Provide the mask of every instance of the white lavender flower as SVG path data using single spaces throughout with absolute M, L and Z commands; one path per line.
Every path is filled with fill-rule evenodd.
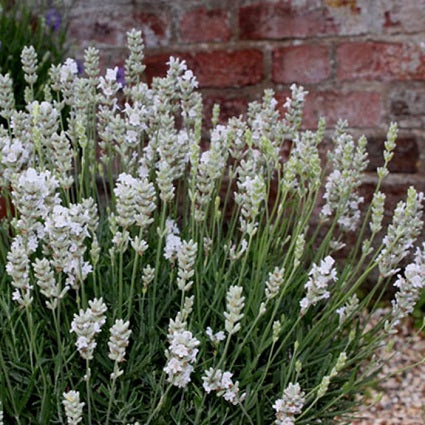
M 335 268 L 333 267 L 335 262 L 331 256 L 328 256 L 320 262 L 320 266 L 314 263 L 309 273 L 309 278 L 305 285 L 307 292 L 306 296 L 300 301 L 301 310 L 301 314 L 305 314 L 309 307 L 317 304 L 320 300 L 329 298 L 330 294 L 328 290 L 328 285 L 332 282 L 336 281 L 337 277 Z
M 396 266 L 401 260 L 407 256 L 422 228 L 423 224 L 421 219 L 423 213 L 422 208 L 422 204 L 424 196 L 423 193 L 417 193 L 413 187 L 409 187 L 407 194 L 407 198 L 406 202 L 400 201 L 395 209 L 392 223 L 388 226 L 387 233 L 383 240 L 384 247 L 379 255 L 377 259 L 381 275 L 385 277 L 392 276 L 400 270 Z
M 277 342 L 278 339 L 282 330 L 282 325 L 280 320 L 278 320 L 273 322 L 273 334 L 272 339 L 273 343 Z
M 178 288 L 182 291 L 188 291 L 193 284 L 192 278 L 195 272 L 194 267 L 196 259 L 197 249 L 197 244 L 192 240 L 188 241 L 183 241 L 180 248 L 177 253 L 178 265 L 178 275 L 177 282 Z
M 85 403 L 83 402 L 80 403 L 80 395 L 78 391 L 71 390 L 63 394 L 63 400 L 62 402 L 64 406 L 68 425 L 76 425 L 82 421 L 83 406 L 84 408 Z
M 404 277 L 399 275 L 394 285 L 398 290 L 392 303 L 392 321 L 391 328 L 399 323 L 401 319 L 412 313 L 414 307 L 420 296 L 421 292 L 425 286 L 425 242 L 421 248 L 417 248 L 415 255 L 414 261 L 407 266 L 404 273 Z M 387 330 L 389 327 L 387 323 Z
M 13 185 L 12 199 L 14 204 L 20 215 L 17 223 L 17 227 L 21 232 L 30 233 L 34 231 L 38 218 L 45 219 L 54 206 L 59 203 L 59 195 L 55 193 L 58 186 L 58 181 L 49 170 L 38 172 L 33 168 L 29 168 L 24 171 L 14 180 Z
M 381 192 L 376 192 L 373 196 L 371 203 L 371 208 L 372 212 L 370 225 L 370 229 L 372 233 L 378 233 L 382 228 L 382 221 L 384 216 L 384 212 L 385 194 Z
M 286 101 L 283 107 L 287 109 L 286 110 L 285 118 L 288 135 L 291 139 L 295 135 L 299 128 L 301 124 L 302 118 L 302 113 L 306 95 L 308 94 L 308 91 L 305 91 L 303 87 L 293 84 L 290 86 L 291 92 L 291 97 L 286 98 Z
M 240 230 L 250 236 L 254 235 L 256 233 L 258 225 L 257 218 L 259 214 L 261 205 L 266 197 L 266 188 L 264 180 L 259 174 L 254 177 L 247 176 L 243 179 L 238 181 L 238 191 L 235 195 L 235 202 L 241 207 L 240 220 Z
M 82 358 L 89 360 L 93 359 L 93 354 L 97 344 L 94 337 L 99 333 L 106 319 L 104 314 L 106 310 L 106 306 L 101 299 L 95 299 L 89 302 L 90 307 L 86 310 L 80 309 L 79 314 L 74 314 L 74 318 L 71 324 L 71 328 L 70 333 L 74 332 L 77 336 L 76 346 Z
M 295 425 L 295 415 L 299 415 L 301 412 L 305 402 L 304 393 L 301 389 L 299 383 L 290 383 L 284 391 L 283 396 L 281 399 L 276 400 L 273 406 L 276 412 L 276 419 L 274 423 L 277 425 Z
M 22 238 L 18 236 L 14 240 L 11 245 L 10 251 L 8 252 L 7 257 L 6 271 L 12 279 L 12 285 L 15 289 L 12 296 L 13 300 L 18 302 L 21 307 L 27 307 L 32 303 L 33 299 L 31 295 L 31 291 L 34 287 L 30 284 L 29 271 L 29 261 L 27 249 Z
M 339 324 L 341 325 L 345 322 L 347 318 L 352 316 L 357 310 L 359 305 L 359 300 L 356 294 L 353 294 L 347 301 L 344 305 L 336 310 L 337 315 L 338 313 L 339 319 Z
M 267 300 L 270 300 L 277 296 L 284 282 L 284 275 L 285 269 L 283 268 L 275 267 L 274 271 L 269 273 L 268 280 L 267 278 L 266 285 L 265 294 Z
M 166 241 L 163 254 L 165 259 L 169 260 L 172 264 L 177 258 L 177 256 L 181 248 L 182 242 L 180 236 L 179 237 L 180 232 L 178 228 L 177 223 L 173 220 L 167 217 L 166 224 Z
M 163 370 L 168 374 L 167 381 L 180 388 L 185 388 L 191 379 L 190 376 L 194 369 L 193 364 L 196 360 L 197 355 L 199 350 L 197 348 L 201 342 L 195 338 L 189 330 L 173 330 L 170 323 L 168 338 L 169 342 L 169 347 L 165 352 L 167 363 Z
M 40 259 L 36 259 L 33 264 L 35 278 L 37 284 L 40 288 L 40 292 L 47 298 L 46 302 L 46 306 L 50 309 L 54 310 L 57 307 L 59 300 L 63 298 L 68 290 L 69 290 L 69 286 L 66 286 L 62 289 L 56 281 L 53 271 L 51 268 L 50 262 L 45 258 Z
M 322 379 L 319 385 L 317 392 L 317 399 L 321 398 L 325 395 L 328 390 L 332 378 L 333 378 L 344 368 L 347 360 L 347 356 L 345 352 L 341 352 L 339 355 L 335 365 L 332 369 L 329 375 L 325 375 Z
M 110 330 L 110 336 L 108 344 L 109 348 L 109 358 L 115 362 L 114 371 L 111 375 L 111 379 L 114 379 L 122 375 L 123 371 L 119 369 L 117 364 L 125 361 L 125 350 L 129 343 L 129 339 L 132 331 L 129 328 L 129 321 L 124 322 L 122 319 L 117 319 L 113 325 Z
M 153 280 L 154 278 L 155 273 L 155 269 L 153 268 L 149 265 L 147 265 L 147 266 L 143 268 L 142 275 L 142 281 L 143 285 L 142 294 L 146 294 L 147 291 L 149 286 Z
M 13 114 L 15 107 L 15 102 L 13 90 L 13 82 L 9 74 L 0 74 L 0 113 L 6 120 L 10 120 Z
M 343 231 L 354 231 L 356 228 L 360 219 L 360 214 L 359 205 L 365 200 L 357 194 L 361 181 L 361 176 L 368 163 L 366 150 L 367 140 L 365 137 L 361 137 L 356 144 L 351 136 L 343 132 L 345 123 L 339 123 L 335 140 L 335 146 L 334 151 L 329 153 L 333 171 L 328 175 L 325 187 L 326 191 L 323 197 L 326 201 L 321 211 L 321 219 L 329 218 L 332 214 L 336 214 L 338 224 Z
M 131 246 L 138 255 L 142 256 L 147 249 L 148 249 L 148 245 L 146 241 L 140 238 L 138 237 L 140 236 L 135 236 L 131 241 Z
M 239 331 L 241 326 L 239 322 L 244 316 L 242 312 L 244 306 L 244 302 L 245 298 L 242 294 L 243 288 L 240 286 L 231 286 L 227 292 L 226 297 L 226 304 L 227 310 L 224 314 L 225 320 L 225 330 L 231 335 Z
M 37 80 L 37 69 L 38 63 L 37 54 L 33 46 L 25 46 L 21 52 L 21 56 L 22 68 L 24 72 L 24 77 L 26 82 L 32 86 Z
M 126 84 L 133 85 L 139 82 L 142 74 L 145 68 L 143 64 L 144 54 L 143 55 L 144 45 L 141 31 L 133 29 L 131 31 L 127 32 L 128 48 L 130 52 L 128 57 L 125 62 L 125 68 Z
M 217 396 L 223 397 L 227 401 L 235 405 L 240 403 L 245 399 L 246 394 L 239 394 L 239 381 L 233 382 L 232 378 L 233 374 L 228 371 L 223 371 L 220 369 L 209 368 L 211 369 L 206 370 L 202 377 L 204 390 L 208 393 L 215 391 L 217 392 Z
M 210 340 L 214 345 L 218 345 L 219 343 L 225 339 L 225 333 L 222 331 L 220 331 L 216 333 L 214 333 L 211 327 L 207 327 L 206 330 L 206 334 Z

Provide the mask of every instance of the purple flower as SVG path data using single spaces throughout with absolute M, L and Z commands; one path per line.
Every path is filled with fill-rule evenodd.
M 116 81 L 121 84 L 122 87 L 125 86 L 125 73 L 123 67 L 118 67 L 118 68 L 116 76 Z
M 57 31 L 60 27 L 62 22 L 62 18 L 60 13 L 56 8 L 52 7 L 50 7 L 47 12 L 45 17 L 46 21 L 46 25 L 54 31 Z

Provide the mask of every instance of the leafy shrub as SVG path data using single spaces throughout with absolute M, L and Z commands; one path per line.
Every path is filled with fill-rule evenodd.
M 85 55 L 85 76 L 77 76 L 77 65 L 72 59 L 50 69 L 51 81 L 43 103 L 29 98 L 26 112 L 16 112 L 6 100 L 12 97 L 11 81 L 2 76 L 4 98 L 0 99 L 0 113 L 14 125 L 0 130 L 1 184 L 10 207 L 3 228 L 5 272 L 1 274 L 1 328 L 0 385 L 5 421 L 20 423 L 59 423 L 228 424 L 304 424 L 345 422 L 356 409 L 358 397 L 374 381 L 381 364 L 374 354 L 390 338 L 396 323 L 410 313 L 423 285 L 425 248 L 417 248 L 413 262 L 397 277 L 397 264 L 411 252 L 422 226 L 422 194 L 410 188 L 405 202 L 399 202 L 383 241 L 377 240 L 382 224 L 385 197 L 380 188 L 394 151 L 397 127 L 391 124 L 371 206 L 364 206 L 358 191 L 367 162 L 366 139 L 354 140 L 340 121 L 334 133 L 334 147 L 324 169 L 317 149 L 324 136 L 325 122 L 320 120 L 317 131 L 300 131 L 305 90 L 293 85 L 282 118 L 271 90 L 265 90 L 263 101 L 251 103 L 246 118 L 231 118 L 226 125 L 217 125 L 217 108 L 207 150 L 201 151 L 202 99 L 195 77 L 182 61 L 170 58 L 167 77 L 154 79 L 150 87 L 143 82 L 143 46 L 140 31 L 129 32 L 130 55 L 126 62 L 125 86 L 117 82 L 117 68 L 107 70 L 105 77 L 98 77 L 98 51 L 90 47 Z M 369 319 L 386 287 L 395 279 L 398 289 L 391 312 L 372 327 Z M 333 258 L 350 232 L 359 236 L 347 259 L 338 265 Z M 381 272 L 374 288 L 360 301 L 355 291 L 376 268 Z M 293 141 L 289 159 L 283 161 L 280 151 L 287 139 Z M 67 122 L 63 124 L 61 110 L 69 106 Z M 23 55 L 30 69 L 32 60 L 28 50 Z M 117 98 L 126 97 L 124 106 Z
M 31 1 L 22 1 L 0 0 L 0 7 L 0 73 L 13 75 L 16 105 L 21 108 L 25 105 L 24 96 L 25 81 L 21 61 L 21 52 L 24 47 L 32 45 L 40 58 L 37 71 L 37 80 L 34 85 L 35 95 L 37 99 L 41 98 L 43 86 L 48 81 L 48 72 L 51 64 L 58 64 L 64 60 L 66 53 L 66 43 L 67 25 L 65 15 L 61 15 L 58 9 L 43 2 L 36 4 Z

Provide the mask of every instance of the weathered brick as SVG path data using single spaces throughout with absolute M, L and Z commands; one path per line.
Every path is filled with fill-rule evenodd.
M 293 38 L 306 37 L 312 35 L 320 35 L 333 34 L 337 33 L 337 27 L 325 8 L 304 11 L 302 8 L 298 9 L 291 8 L 291 1 L 270 2 L 261 2 L 239 8 L 239 17 L 240 39 L 270 39 Z
M 233 96 L 234 97 L 219 95 L 204 94 L 203 98 L 204 102 L 204 109 L 203 113 L 204 117 L 204 123 L 205 127 L 210 128 L 211 126 L 212 111 L 214 104 L 220 105 L 219 123 L 226 123 L 228 119 L 235 116 L 237 117 L 245 114 L 247 110 L 248 100 L 246 97 L 241 96 L 237 97 Z
M 415 79 L 425 79 L 425 53 L 420 46 L 413 44 L 390 43 L 380 42 L 354 42 L 350 43 L 343 43 L 337 49 L 337 76 L 340 81 L 371 80 L 385 81 Z
M 228 11 L 221 9 L 213 9 L 209 10 L 204 8 L 200 8 L 187 13 L 180 19 L 180 36 L 182 41 L 191 43 L 196 42 L 219 41 L 228 41 L 231 36 L 231 31 Z
M 416 173 L 418 169 L 419 153 L 417 141 L 415 137 L 398 137 L 396 143 L 396 147 L 393 158 L 389 165 L 389 171 L 397 173 Z M 368 144 L 369 164 L 366 171 L 376 171 L 376 169 L 384 164 L 383 154 L 384 150 L 385 136 L 377 137 L 368 138 Z
M 401 128 L 416 128 L 423 129 L 425 126 L 425 87 L 419 87 L 404 85 L 393 87 L 389 94 L 389 108 L 390 106 L 388 121 L 393 120 L 397 122 Z
M 384 8 L 385 26 L 388 32 L 407 33 L 423 32 L 425 25 L 425 0 L 403 0 L 403 2 L 388 2 L 384 4 Z
M 279 83 L 289 83 L 293 82 L 302 83 L 317 83 L 325 80 L 329 78 L 331 73 L 331 60 L 329 48 L 324 46 L 308 45 L 293 46 L 275 49 L 273 52 L 273 60 L 272 77 L 274 82 Z
M 81 10 L 79 14 L 74 16 L 70 23 L 69 34 L 72 38 L 76 39 L 83 48 L 94 43 L 117 47 L 126 45 L 126 32 L 133 28 L 142 29 L 144 40 L 146 47 L 156 47 L 168 43 L 170 35 L 170 20 L 165 14 L 145 13 L 134 7 L 115 7 Z
M 355 91 L 313 91 L 307 96 L 304 111 L 303 128 L 316 128 L 319 117 L 325 117 L 328 127 L 332 127 L 337 123 L 338 119 L 343 119 L 347 120 L 350 127 L 354 127 L 363 128 L 379 126 L 382 113 L 382 102 L 381 95 L 375 92 Z M 282 105 L 287 95 L 278 94 L 277 98 Z
M 262 81 L 263 77 L 263 55 L 261 51 L 254 49 L 243 49 L 245 50 L 227 51 L 222 50 L 208 52 L 186 53 L 169 53 L 175 56 L 186 60 L 189 68 L 193 71 L 197 78 L 201 88 L 214 87 L 214 88 L 239 87 L 256 84 Z M 164 64 L 167 62 L 169 55 L 163 54 L 145 58 L 147 67 L 146 74 L 149 81 L 155 76 L 164 76 L 168 67 Z

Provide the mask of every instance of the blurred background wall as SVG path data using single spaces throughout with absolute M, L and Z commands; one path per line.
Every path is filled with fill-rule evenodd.
M 82 57 L 83 48 L 93 44 L 101 49 L 103 67 L 122 66 L 127 53 L 125 32 L 134 27 L 143 30 L 146 48 L 146 79 L 165 74 L 168 57 L 172 55 L 184 58 L 197 77 L 204 96 L 206 118 L 210 116 L 214 102 L 221 104 L 221 120 L 225 121 L 229 116 L 243 114 L 249 101 L 261 98 L 264 88 L 273 88 L 282 105 L 292 82 L 303 84 L 310 93 L 307 99 L 304 122 L 305 128 L 314 128 L 319 116 L 325 116 L 330 129 L 339 117 L 347 119 L 353 133 L 368 135 L 371 163 L 364 187 L 367 196 L 368 182 L 374 180 L 374 171 L 382 162 L 381 157 L 386 131 L 390 121 L 398 121 L 400 130 L 396 154 L 390 168 L 394 173 L 386 181 L 385 190 L 389 196 L 388 207 L 392 207 L 410 184 L 425 191 L 425 0 L 295 0 L 273 1 L 220 0 L 76 0 L 71 12 L 70 34 L 76 41 L 76 55 Z

